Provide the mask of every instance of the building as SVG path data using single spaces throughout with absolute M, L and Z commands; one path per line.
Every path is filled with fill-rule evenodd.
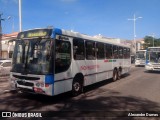
M 144 43 L 145 43 L 143 38 L 141 39 L 136 40 L 137 48 L 137 50 L 143 50 L 144 48 Z
M 7 34 L 3 34 L 2 37 L 1 43 L 2 47 L 1 56 L 2 54 L 1 58 L 4 59 L 8 59 L 12 58 L 13 51 L 15 43 L 14 41 L 16 38 L 18 34 L 18 32 L 13 32 L 15 33 Z

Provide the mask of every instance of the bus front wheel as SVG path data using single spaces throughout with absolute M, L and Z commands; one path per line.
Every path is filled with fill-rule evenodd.
M 83 92 L 83 85 L 81 81 L 79 80 L 74 80 L 72 86 L 72 94 L 73 96 L 77 96 Z

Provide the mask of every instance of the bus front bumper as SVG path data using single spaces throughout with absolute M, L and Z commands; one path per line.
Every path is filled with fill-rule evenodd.
M 149 65 L 145 65 L 145 69 L 149 71 L 160 71 L 160 66 L 156 67 L 151 66 Z

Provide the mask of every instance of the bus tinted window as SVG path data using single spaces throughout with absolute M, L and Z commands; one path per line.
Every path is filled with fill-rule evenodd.
M 56 52 L 55 61 L 55 73 L 58 73 L 66 71 L 69 67 L 71 62 L 71 46 L 69 42 L 67 41 L 56 40 L 56 44 L 55 48 Z
M 75 38 L 73 40 L 73 49 L 74 59 L 77 60 L 84 60 L 85 58 L 85 53 L 84 44 L 84 40 Z
M 120 46 L 118 51 L 119 53 L 119 58 L 122 59 L 123 57 L 123 48 L 121 47 Z
M 126 59 L 127 57 L 127 48 L 123 48 L 123 58 Z
M 96 43 L 96 47 L 97 55 L 97 59 L 104 59 L 104 44 L 102 43 Z
M 113 49 L 113 57 L 114 59 L 118 59 L 118 46 L 115 46 L 114 44 Z
M 107 45 L 106 43 L 105 48 L 106 59 L 112 59 L 112 45 L 108 44 Z
M 95 58 L 95 42 L 88 41 L 87 40 L 85 44 L 86 46 L 86 59 L 90 60 L 94 60 Z
M 130 58 L 130 50 L 131 49 L 127 48 L 127 58 Z

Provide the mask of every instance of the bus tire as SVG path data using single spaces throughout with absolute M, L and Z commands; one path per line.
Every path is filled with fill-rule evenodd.
M 73 96 L 77 96 L 83 92 L 83 82 L 81 80 L 77 79 L 75 79 L 74 81 L 73 79 L 72 88 L 72 94 Z
M 112 78 L 114 82 L 118 79 L 118 76 L 117 71 L 118 70 L 114 69 L 113 74 L 113 78 Z
M 117 78 L 118 80 L 121 79 L 122 74 L 122 70 L 120 68 L 117 73 Z

